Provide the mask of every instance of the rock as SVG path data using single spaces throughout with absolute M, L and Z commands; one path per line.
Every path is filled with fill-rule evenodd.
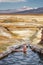
M 43 54 L 43 49 L 41 49 L 41 54 Z
M 40 48 L 36 46 L 30 45 L 29 47 L 33 50 L 31 51 L 35 51 L 35 52 L 43 54 L 43 48 Z
M 40 49 L 38 48 L 36 48 L 35 51 L 39 53 L 40 53 Z
M 10 46 L 8 47 L 7 50 L 0 54 L 0 59 L 4 58 L 5 57 L 11 53 L 12 52 L 16 52 L 14 51 L 23 45 L 18 44 L 20 45 L 16 45 Z

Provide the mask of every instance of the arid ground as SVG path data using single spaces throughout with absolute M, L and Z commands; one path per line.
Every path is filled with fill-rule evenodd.
M 19 44 L 20 43 L 21 45 L 21 41 L 25 40 L 24 41 L 30 40 L 31 44 L 41 46 L 39 47 L 43 47 L 42 45 L 38 45 L 38 44 L 41 39 L 41 31 L 43 27 L 43 14 L 41 15 L 38 14 L 36 15 L 31 14 L 33 15 L 28 14 L 30 15 L 0 15 L 0 53 L 1 53 L 7 49 L 7 47 L 15 44 Z

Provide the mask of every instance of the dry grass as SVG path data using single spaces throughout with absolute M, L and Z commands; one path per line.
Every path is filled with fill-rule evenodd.
M 0 34 L 0 53 L 6 50 L 7 48 L 8 47 L 12 45 L 16 44 L 15 40 L 22 39 L 26 37 L 27 38 L 28 37 L 29 38 L 30 37 L 33 42 L 31 43 L 37 45 L 37 42 L 35 42 L 41 39 L 39 38 L 37 38 L 37 37 L 33 35 L 33 37 L 32 38 L 32 34 L 34 34 L 35 30 L 36 31 L 40 29 L 35 27 L 34 29 L 34 26 L 32 25 L 28 25 L 27 27 L 25 26 L 29 23 L 37 24 L 35 26 L 38 24 L 39 24 L 43 25 L 43 15 L 0 15 L 0 23 L 8 23 L 6 24 L 11 23 L 12 24 L 13 22 L 14 25 L 8 25 L 10 26 L 6 25 L 8 26 L 2 25 L 1 26 L 7 27 L 10 31 L 5 30 L 4 32 L 8 31 L 6 32 L 9 33 L 11 36 L 11 38 L 4 36 L 4 38 L 2 34 L 2 37 Z M 25 35 L 21 35 L 14 33 L 12 33 L 12 31 L 16 31 L 19 30 L 17 31 L 29 30 L 33 32 L 31 33 L 28 32 L 28 33 L 25 33 Z M 22 26 L 20 28 L 20 24 L 22 23 Z M 16 23 L 18 25 L 15 25 Z M 29 28 L 28 26 L 29 26 L 31 27 Z M 9 42 L 5 42 L 7 41 L 9 41 Z M 4 29 L 3 27 L 2 29 Z M 13 38 L 13 42 L 12 40 Z M 3 40 L 4 42 L 2 42 Z M 23 25 L 24 24 L 26 25 Z M 24 27 L 23 28 L 23 26 L 24 26 Z M 33 27 L 33 28 L 32 29 L 32 27 Z M 27 34 L 27 35 L 26 36 L 26 34 Z M 29 37 L 28 35 L 29 34 Z M 40 38 L 40 35 L 39 36 Z M 10 41 L 10 40 L 11 40 L 12 41 Z M 42 46 L 41 45 L 41 47 L 42 47 Z

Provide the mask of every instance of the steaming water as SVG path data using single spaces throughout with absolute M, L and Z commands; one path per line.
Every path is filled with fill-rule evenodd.
M 11 54 L 7 57 L 1 60 L 0 61 L 0 65 L 43 65 L 43 58 L 39 57 L 39 55 L 38 54 L 33 52 L 29 47 L 26 54 L 25 54 L 22 52 L 13 53 Z

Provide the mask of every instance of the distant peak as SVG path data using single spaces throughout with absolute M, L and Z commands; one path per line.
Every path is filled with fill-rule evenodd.
M 24 6 L 21 8 L 17 10 L 19 11 L 30 10 L 34 8 L 31 7 Z

